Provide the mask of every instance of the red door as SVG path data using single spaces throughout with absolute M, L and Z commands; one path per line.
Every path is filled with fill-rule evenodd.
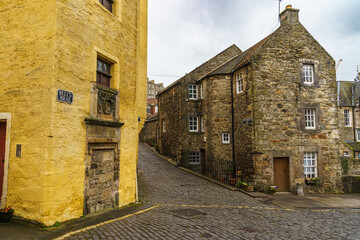
M 2 196 L 3 186 L 4 169 L 5 157 L 5 149 L 6 131 L 6 122 L 0 122 L 0 197 Z

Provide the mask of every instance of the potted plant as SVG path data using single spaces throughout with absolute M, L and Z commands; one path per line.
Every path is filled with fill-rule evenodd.
M 270 186 L 270 190 L 274 195 L 278 190 L 278 186 Z
M 306 184 L 309 185 L 313 185 L 317 186 L 320 185 L 320 178 L 318 177 L 313 178 L 315 177 L 309 177 L 311 178 L 306 178 L 305 181 Z
M 246 191 L 249 192 L 253 192 L 254 190 L 254 188 L 252 184 L 251 183 L 243 182 L 242 181 L 242 185 L 241 188 Z
M 0 222 L 7 222 L 11 221 L 12 216 L 13 216 L 14 211 L 9 205 L 9 207 L 1 209 L 0 210 Z

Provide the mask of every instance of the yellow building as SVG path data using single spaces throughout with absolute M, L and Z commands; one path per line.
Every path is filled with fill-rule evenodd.
M 147 0 L 19 0 L 15 1 L 0 1 L 0 159 L 0 169 L 1 207 L 10 206 L 14 209 L 16 215 L 48 225 L 74 218 L 114 206 L 123 206 L 136 201 L 136 168 L 138 144 L 138 134 L 144 122 L 146 113 L 147 39 Z

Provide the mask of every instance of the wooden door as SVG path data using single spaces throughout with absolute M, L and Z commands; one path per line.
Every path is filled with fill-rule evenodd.
M 4 172 L 5 154 L 5 149 L 6 131 L 6 122 L 0 122 L 0 197 L 1 199 L 3 188 L 3 182 Z
M 289 191 L 289 158 L 275 158 L 273 159 L 274 167 L 274 185 L 277 186 L 278 186 L 278 191 L 280 192 L 284 192 Z
M 200 149 L 200 153 L 201 167 L 201 174 L 206 175 L 206 162 L 205 153 L 205 149 Z

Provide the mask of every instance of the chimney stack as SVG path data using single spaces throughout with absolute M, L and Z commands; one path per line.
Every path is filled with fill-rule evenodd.
M 298 12 L 301 10 L 292 8 L 292 5 L 287 5 L 285 10 L 281 12 L 279 16 L 280 16 L 280 21 L 281 25 L 285 23 L 286 22 L 292 24 L 293 24 L 300 21 L 299 20 Z

